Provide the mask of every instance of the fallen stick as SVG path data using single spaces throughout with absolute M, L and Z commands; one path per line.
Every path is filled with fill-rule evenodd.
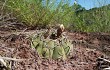
M 23 61 L 27 59 L 19 59 L 6 57 L 0 57 L 0 59 L 7 60 L 18 61 Z
M 27 59 L 19 59 L 6 57 L 1 57 L 0 55 L 0 63 L 4 65 L 2 66 L 4 66 L 9 69 L 11 69 L 11 67 L 7 65 L 7 61 L 6 63 L 5 60 L 14 61 L 23 61 Z
M 110 70 L 110 66 L 109 68 L 105 68 L 102 70 Z
M 106 62 L 110 63 L 110 61 L 106 59 L 98 57 L 100 58 L 98 59 L 100 59 Z
M 1 63 L 6 67 L 7 67 L 6 62 L 2 59 L 0 59 L 0 63 Z

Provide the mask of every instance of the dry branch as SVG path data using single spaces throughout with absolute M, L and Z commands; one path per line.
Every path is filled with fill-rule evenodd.
M 0 59 L 7 60 L 18 61 L 23 61 L 27 59 L 19 59 L 6 57 L 0 57 Z
M 98 59 L 100 59 L 106 62 L 110 63 L 110 61 L 106 59 L 98 57 L 100 58 Z

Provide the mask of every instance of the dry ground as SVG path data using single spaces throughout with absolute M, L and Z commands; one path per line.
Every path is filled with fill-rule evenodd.
M 26 59 L 22 61 L 11 61 L 11 69 L 14 70 L 101 70 L 100 65 L 98 63 L 98 58 L 101 57 L 105 58 L 109 60 L 110 60 L 110 34 L 108 33 L 94 33 L 76 32 L 70 32 L 66 31 L 66 35 L 69 36 L 67 37 L 73 41 L 73 46 L 74 48 L 72 52 L 66 61 L 56 60 L 40 58 L 37 53 L 36 50 L 31 48 L 30 45 L 30 39 L 28 37 L 33 34 L 36 34 L 36 31 L 40 32 L 43 29 L 39 30 L 25 30 L 26 28 L 26 26 L 22 25 L 17 22 L 12 23 L 13 21 L 8 20 L 7 22 L 3 22 L 3 24 L 1 20 L 0 25 L 0 56 L 5 57 L 15 58 L 20 59 Z M 1 68 L 0 66 L 0 70 L 3 70 L 2 66 Z M 8 23 L 12 22 L 11 23 L 11 24 Z M 9 60 L 8 62 L 10 62 Z

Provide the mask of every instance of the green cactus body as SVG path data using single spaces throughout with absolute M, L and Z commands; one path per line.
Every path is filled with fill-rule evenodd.
M 31 43 L 31 47 L 34 48 L 38 45 L 38 42 L 36 41 L 32 41 Z
M 45 39 L 47 47 L 49 50 L 49 57 L 52 58 L 53 53 L 53 49 L 55 45 L 54 46 L 54 41 L 50 39 L 46 39 L 46 41 Z
M 49 58 L 50 54 L 49 49 L 45 47 L 45 48 L 42 49 L 42 56 L 46 58 Z
M 65 52 L 63 48 L 64 47 L 59 46 L 55 46 L 57 47 L 54 47 L 53 54 L 52 58 L 55 59 L 57 59 L 62 58 L 64 61 L 66 58 Z
M 71 52 L 72 48 L 73 50 L 73 45 L 71 41 L 69 40 L 67 40 L 67 46 L 69 46 Z
M 64 50 L 66 55 L 68 55 L 70 50 L 70 46 L 69 46 L 65 43 L 63 43 L 62 46 Z
M 55 44 L 53 40 L 51 40 L 47 42 L 47 44 L 48 48 L 53 49 L 55 46 Z
M 61 47 L 59 46 L 55 46 L 57 47 L 54 47 L 52 58 L 55 59 L 61 58 Z M 59 52 L 59 50 L 60 50 L 60 51 Z
M 62 59 L 64 60 L 68 59 L 67 58 L 64 48 L 62 46 Z
M 53 54 L 53 49 L 49 49 L 49 57 L 52 58 Z
M 40 56 L 42 56 L 43 46 L 43 42 L 41 40 L 39 43 L 35 48 Z
M 66 39 L 62 39 L 61 42 L 61 46 L 62 46 L 64 50 L 66 55 L 68 55 L 70 49 L 65 40 Z
M 36 47 L 40 41 L 41 41 L 39 36 L 36 36 L 32 38 L 32 44 L 31 42 L 32 46 L 32 47 Z
M 40 41 L 40 36 L 36 35 L 38 36 L 34 36 L 32 40 L 35 41 Z
M 34 47 L 37 51 L 40 56 L 43 57 L 47 58 L 60 59 L 66 60 L 67 59 L 67 55 L 69 54 L 72 47 L 72 43 L 70 42 L 71 41 L 64 37 L 60 38 L 59 38 L 55 40 L 50 39 L 48 38 L 44 39 L 42 36 L 42 32 L 41 34 L 37 34 L 39 35 L 33 37 L 32 40 L 31 47 Z

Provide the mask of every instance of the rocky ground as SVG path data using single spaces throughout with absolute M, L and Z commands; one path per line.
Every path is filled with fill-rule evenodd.
M 29 36 L 36 33 L 36 31 L 40 32 L 41 30 L 26 30 L 26 26 L 19 24 L 18 25 L 16 21 L 15 23 L 9 24 L 3 23 L 5 24 L 4 26 L 2 22 L 0 26 L 0 60 L 2 56 L 3 57 L 7 57 L 10 58 L 23 59 L 19 61 L 19 60 L 14 61 L 12 60 L 6 60 L 7 64 L 8 62 L 12 70 L 104 70 L 102 69 L 110 66 L 109 59 L 110 61 L 110 34 L 108 33 L 94 33 L 76 32 L 70 32 L 66 31 L 66 34 L 69 39 L 72 40 L 73 46 L 74 48 L 70 54 L 71 54 L 66 61 L 58 60 L 47 59 L 39 57 L 39 56 L 36 51 L 36 50 L 31 48 L 30 45 L 30 41 Z M 6 70 L 6 68 L 4 68 L 1 64 L 0 69 L 1 70 Z M 103 60 L 104 59 L 105 59 L 109 60 L 107 62 L 103 62 Z M 102 64 L 99 62 L 102 61 Z M 105 65 L 105 67 L 101 66 L 104 65 Z M 104 58 L 102 59 L 98 59 L 100 58 Z

